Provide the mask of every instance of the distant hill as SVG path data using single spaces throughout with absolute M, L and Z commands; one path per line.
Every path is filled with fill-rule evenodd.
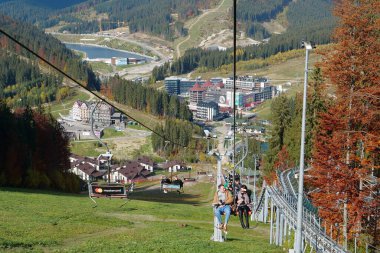
M 54 26 L 58 24 L 63 24 L 59 31 L 67 31 L 73 33 L 91 33 L 103 30 L 113 29 L 118 27 L 128 25 L 131 32 L 145 32 L 160 36 L 171 41 L 176 37 L 185 35 L 184 21 L 199 14 L 201 9 L 208 9 L 216 0 L 140 0 L 92 0 L 88 1 L 74 0 L 69 1 L 29 0 L 22 0 L 6 1 L 2 0 L 0 3 L 0 11 L 18 20 L 36 25 L 42 28 L 46 28 Z
M 333 6 L 331 0 L 299 0 L 289 3 L 287 13 L 288 28 L 285 33 L 271 35 L 265 42 L 258 45 L 251 45 L 239 48 L 237 51 L 237 61 L 246 61 L 259 58 L 265 59 L 278 53 L 300 48 L 302 40 L 312 41 L 319 45 L 330 43 L 332 32 L 335 26 L 335 19 L 332 15 L 332 10 Z M 152 74 L 152 80 L 161 80 L 168 76 L 186 74 L 198 68 L 202 68 L 202 71 L 213 70 L 220 68 L 221 66 L 230 64 L 234 61 L 232 56 L 233 52 L 231 47 L 224 51 L 218 51 L 206 50 L 199 48 L 191 48 L 180 57 L 174 61 L 153 69 Z
M 25 5 L 37 7 L 40 7 L 48 9 L 60 9 L 71 6 L 77 4 L 87 1 L 88 0 L 0 0 L 0 5 L 6 3 L 16 3 L 20 5 Z
M 11 17 L 16 20 L 26 23 L 32 24 L 42 28 L 50 27 L 58 24 L 59 20 L 50 17 L 53 15 L 54 16 L 56 12 L 62 9 L 85 1 L 86 0 L 63 0 L 65 1 L 57 0 L 0 0 L 0 13 Z
M 0 12 L 15 19 L 33 24 L 43 29 L 56 26 L 61 32 L 66 31 L 72 33 L 92 33 L 112 29 L 123 26 L 128 26 L 131 32 L 142 32 L 155 35 L 170 40 L 187 35 L 188 30 L 184 28 L 185 21 L 200 14 L 203 9 L 208 9 L 214 6 L 220 0 L 99 0 L 49 0 L 0 0 Z M 329 34 L 335 23 L 331 13 L 333 0 L 239 0 L 237 4 L 237 18 L 239 22 L 239 29 L 244 30 L 247 36 L 259 40 L 271 37 L 273 35 L 263 23 L 276 19 L 280 14 L 286 26 L 286 33 L 298 33 L 312 29 L 319 34 Z
M 258 39 L 263 39 L 271 36 L 270 32 L 264 27 L 263 22 L 268 22 L 276 18 L 279 14 L 283 14 L 283 22 L 286 23 L 287 32 L 292 33 L 298 33 L 301 31 L 309 31 L 314 30 L 316 33 L 329 35 L 333 26 L 336 24 L 332 14 L 333 0 L 277 0 L 240 0 L 238 3 L 237 18 L 248 36 Z

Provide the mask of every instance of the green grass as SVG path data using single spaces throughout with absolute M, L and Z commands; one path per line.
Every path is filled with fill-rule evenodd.
M 256 108 L 252 111 L 256 113 L 259 119 L 266 120 L 270 120 L 271 111 L 270 113 L 271 102 L 272 101 L 268 100 L 256 107 Z
M 118 131 L 113 128 L 105 128 L 104 131 L 104 136 L 103 134 L 102 139 L 117 137 L 121 137 L 126 135 L 125 134 L 123 131 Z
M 98 143 L 97 141 L 88 140 L 90 141 L 71 142 L 70 147 L 71 152 L 78 155 L 83 156 L 96 157 L 102 153 L 104 153 L 106 152 L 106 148 L 101 146 L 99 148 Z
M 149 137 L 145 140 L 145 143 L 140 145 L 138 149 L 135 149 L 130 152 L 130 156 L 134 159 L 136 159 L 139 157 L 143 156 L 147 156 L 151 158 L 155 158 L 153 157 L 158 155 L 157 154 L 153 152 L 152 142 L 151 141 Z
M 75 101 L 80 100 L 85 101 L 89 99 L 91 97 L 86 93 L 84 92 L 79 89 L 73 89 L 73 91 L 72 95 L 60 102 L 56 101 L 51 104 L 50 107 L 50 111 L 53 116 L 53 117 L 58 118 L 60 113 L 63 115 L 67 115 L 72 108 L 73 105 Z
M 107 74 L 113 72 L 113 69 L 111 65 L 103 62 L 95 62 L 91 61 L 90 64 L 93 70 L 97 72 L 99 72 L 103 74 Z
M 140 130 L 148 130 L 146 128 L 140 125 L 127 125 L 126 127 L 131 129 Z
M 224 243 L 218 243 L 210 241 L 210 237 L 213 232 L 213 217 L 210 205 L 213 185 L 205 183 L 201 183 L 196 186 L 188 187 L 185 182 L 185 193 L 180 195 L 174 192 L 163 194 L 158 189 L 150 190 L 146 188 L 149 184 L 142 184 L 133 194 L 129 202 L 124 207 L 120 208 L 123 201 L 116 199 L 97 199 L 98 207 L 94 209 L 92 203 L 86 195 L 72 195 L 53 192 L 35 191 L 19 189 L 0 188 L 0 215 L 1 219 L 0 228 L 0 252 L 7 252 L 236 252 L 282 252 L 281 248 L 269 245 L 269 226 L 261 224 L 252 230 L 244 230 L 240 228 L 236 217 L 231 218 L 228 237 L 228 241 Z
M 130 64 L 128 65 L 117 66 L 113 66 L 109 64 L 102 62 L 97 62 L 91 61 L 90 64 L 93 70 L 102 74 L 109 74 L 117 71 L 121 71 L 128 68 L 132 68 L 138 66 L 140 66 L 147 63 L 145 63 L 137 65 Z

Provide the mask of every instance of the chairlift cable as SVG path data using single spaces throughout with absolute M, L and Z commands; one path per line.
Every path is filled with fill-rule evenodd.
M 80 82 L 68 74 L 66 73 L 50 62 L 43 57 L 39 55 L 31 49 L 18 40 L 8 33 L 6 32 L 1 28 L 0 27 L 0 32 L 2 33 L 11 40 L 39 59 L 41 60 L 58 72 L 72 81 L 77 84 L 82 88 L 86 90 L 99 99 L 105 103 L 113 107 L 127 116 L 131 119 L 138 123 L 142 126 L 149 130 L 153 133 L 162 138 L 166 141 L 168 141 L 175 145 L 177 145 L 184 148 L 185 146 L 175 141 L 171 140 L 157 132 L 138 120 L 131 116 L 126 112 L 105 99 L 99 95 L 95 93 Z M 194 148 L 188 147 L 195 150 L 197 150 Z

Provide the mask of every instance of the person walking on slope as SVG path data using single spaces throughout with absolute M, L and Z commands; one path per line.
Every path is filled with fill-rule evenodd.
M 233 200 L 233 198 L 231 194 L 228 190 L 226 190 L 223 184 L 218 185 L 218 189 L 215 194 L 213 202 L 214 210 L 214 215 L 217 217 L 219 224 L 218 228 L 227 231 L 227 226 L 229 218 L 231 213 L 231 209 L 230 204 L 232 204 Z M 225 215 L 225 222 L 223 225 L 222 221 L 222 217 L 220 216 L 224 213 Z

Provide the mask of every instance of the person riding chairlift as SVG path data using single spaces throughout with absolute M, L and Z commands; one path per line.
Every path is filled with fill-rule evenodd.
M 231 212 L 231 208 L 230 206 L 233 202 L 233 198 L 231 193 L 225 188 L 223 184 L 218 185 L 218 189 L 215 193 L 213 201 L 214 210 L 214 214 L 217 219 L 219 224 L 217 228 L 222 229 L 226 232 L 227 232 L 227 226 Z M 223 214 L 224 212 L 225 218 L 225 223 L 223 224 L 221 215 Z
M 167 184 L 171 184 L 171 183 L 170 179 L 164 176 L 162 176 L 161 183 L 161 191 L 162 189 L 164 193 L 167 193 L 167 189 L 162 187 L 164 186 L 162 185 Z
M 249 227 L 249 221 L 248 216 L 249 218 L 249 213 L 251 210 L 251 203 L 249 194 L 246 185 L 242 185 L 239 192 L 237 196 L 237 208 L 239 216 L 240 221 L 243 229 L 248 229 Z M 244 218 L 245 216 L 245 220 L 244 222 Z
M 176 176 L 175 176 L 173 181 L 172 184 L 177 185 L 181 186 L 180 187 L 179 191 L 178 189 L 177 191 L 180 195 L 181 191 L 182 189 L 183 191 L 183 181 L 181 180 Z

